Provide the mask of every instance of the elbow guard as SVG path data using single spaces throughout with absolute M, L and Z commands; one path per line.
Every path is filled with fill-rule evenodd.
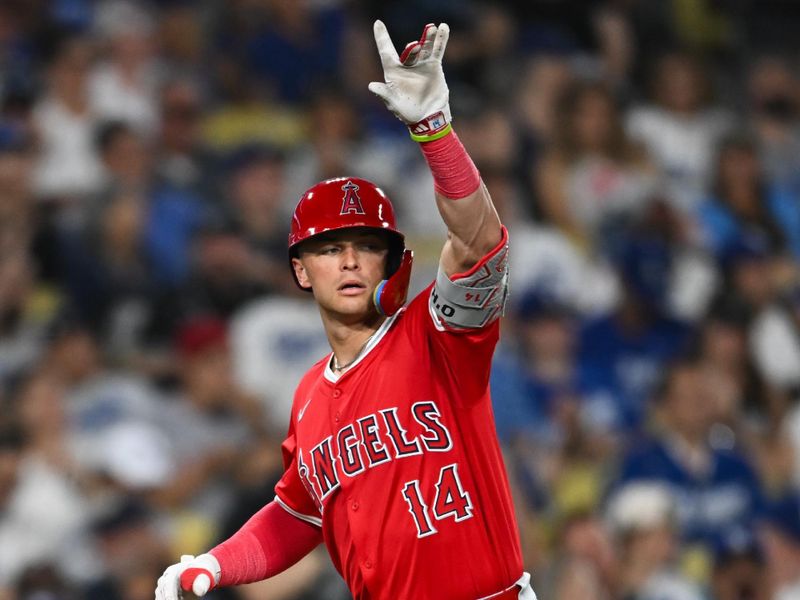
M 470 329 L 483 327 L 494 321 L 503 313 L 508 293 L 508 233 L 504 226 L 503 236 L 499 244 L 477 264 L 466 273 L 448 277 L 440 266 L 436 281 L 429 300 L 429 308 L 436 324 L 442 328 L 461 329 Z

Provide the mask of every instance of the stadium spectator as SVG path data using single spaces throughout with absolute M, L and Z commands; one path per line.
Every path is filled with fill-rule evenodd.
M 772 54 L 766 54 L 754 60 L 747 73 L 749 123 L 758 139 L 759 151 L 766 176 L 769 181 L 797 193 L 800 182 L 798 178 L 800 139 L 798 128 L 800 113 L 797 96 L 798 82 L 792 68 L 791 62 L 784 57 Z
M 615 593 L 616 597 L 639 600 L 700 600 L 703 596 L 701 589 L 679 572 L 676 562 L 679 545 L 674 526 L 675 512 L 675 499 L 664 485 L 656 483 L 633 483 L 623 487 L 613 497 L 608 508 L 608 518 L 618 553 L 617 577 Z
M 750 338 L 753 355 L 761 373 L 772 385 L 792 392 L 796 395 L 800 385 L 800 285 L 794 284 L 782 292 L 771 307 L 759 315 L 753 325 Z
M 101 120 L 121 120 L 141 134 L 150 135 L 155 133 L 158 122 L 157 92 L 159 84 L 159 70 L 155 54 L 154 24 L 141 5 L 125 0 L 111 0 L 97 6 L 94 25 L 103 50 L 102 55 L 109 58 L 94 67 L 89 80 L 89 91 L 90 103 Z
M 642 230 L 629 232 L 628 239 L 614 239 L 619 247 L 613 250 L 616 270 L 622 282 L 622 292 L 618 305 L 612 313 L 589 320 L 582 328 L 579 345 L 580 359 L 586 371 L 596 377 L 595 385 L 613 392 L 616 402 L 616 409 L 621 428 L 637 428 L 642 425 L 646 404 L 656 384 L 659 373 L 665 364 L 679 355 L 688 342 L 689 330 L 686 324 L 669 316 L 668 294 L 674 262 L 673 249 L 667 240 L 651 231 Z
M 70 458 L 69 437 L 60 387 L 46 377 L 35 376 L 21 384 L 13 402 L 18 421 L 4 424 L 0 436 L 0 454 L 2 458 L 2 485 L 0 534 L 0 590 L 16 581 L 27 570 L 44 563 L 54 565 L 62 575 L 74 581 L 84 581 L 94 573 L 91 550 L 86 542 L 86 528 L 91 518 L 91 504 L 81 488 L 84 473 Z
M 73 205 L 81 217 L 81 204 L 86 195 L 97 191 L 101 182 L 101 166 L 93 143 L 94 133 L 99 117 L 92 108 L 88 94 L 88 78 L 94 50 L 89 39 L 73 36 L 65 36 L 55 45 L 48 66 L 47 94 L 41 97 L 34 108 L 33 119 L 36 134 L 42 145 L 34 175 L 35 188 L 38 195 L 61 203 Z
M 34 267 L 30 258 L 24 250 L 8 245 L 0 255 L 0 279 L 3 283 L 0 287 L 0 389 L 9 389 L 46 352 L 48 344 L 46 334 L 58 304 L 58 299 L 38 286 Z
M 286 274 L 285 263 L 285 232 L 279 225 L 285 221 L 286 189 L 284 157 L 276 151 L 260 146 L 244 146 L 232 156 L 228 168 L 228 195 L 226 208 L 239 234 L 247 243 L 252 255 L 252 277 L 262 282 L 264 288 L 285 293 L 293 292 L 296 287 Z
M 88 600 L 149 600 L 152 595 L 152 576 L 157 576 L 169 559 L 168 549 L 158 531 L 155 518 L 151 511 L 139 501 L 131 499 L 124 499 L 114 502 L 91 522 L 91 532 L 103 564 L 102 574 L 86 585 L 84 597 Z
M 149 148 L 144 138 L 122 121 L 110 121 L 105 123 L 98 129 L 96 137 L 98 152 L 104 167 L 104 174 L 105 186 L 108 191 L 100 196 L 108 195 L 119 189 L 127 191 L 140 192 L 148 189 L 151 176 L 151 158 L 148 153 Z
M 713 566 L 711 584 L 712 597 L 716 600 L 739 600 L 743 598 L 750 598 L 754 600 L 767 600 L 774 597 L 767 575 L 766 559 L 762 546 L 753 530 L 741 526 L 733 526 L 718 537 L 713 546 Z
M 730 525 L 752 523 L 764 506 L 759 478 L 750 463 L 738 449 L 718 449 L 710 444 L 709 431 L 715 417 L 713 403 L 709 401 L 707 383 L 699 363 L 692 359 L 683 359 L 671 365 L 655 398 L 655 432 L 653 436 L 631 448 L 623 458 L 618 478 L 614 485 L 618 488 L 633 482 L 660 482 L 669 490 L 676 508 L 676 525 L 682 541 L 699 544 L 709 549 L 715 537 Z
M 768 567 L 768 575 L 765 579 L 772 590 L 772 600 L 793 600 L 800 597 L 800 541 L 800 501 L 796 493 L 790 492 L 772 502 L 768 509 L 761 531 Z
M 574 514 L 564 515 L 557 531 L 558 547 L 554 563 L 551 568 L 549 589 L 543 591 L 556 600 L 565 600 L 578 597 L 590 600 L 605 600 L 613 597 L 614 573 L 616 566 L 616 555 L 609 532 L 600 518 L 595 513 L 579 511 Z
M 269 423 L 259 404 L 236 385 L 233 376 L 227 329 L 224 322 L 212 317 L 198 316 L 189 320 L 178 329 L 175 342 L 179 360 L 180 386 L 170 398 L 164 400 L 159 412 L 159 420 L 170 441 L 170 454 L 174 461 L 174 471 L 154 491 L 153 499 L 157 506 L 168 508 L 172 511 L 189 510 L 208 525 L 210 531 L 226 512 L 236 489 L 236 475 L 261 458 L 258 444 L 267 434 Z M 278 465 L 277 446 L 271 446 L 273 460 L 266 463 L 268 467 Z M 262 478 L 271 475 L 257 468 L 252 474 Z
M 539 200 L 544 217 L 581 244 L 593 247 L 614 221 L 635 216 L 642 211 L 655 189 L 655 175 L 644 152 L 633 144 L 624 131 L 616 101 L 605 84 L 596 82 L 579 82 L 570 87 L 559 100 L 557 118 L 558 128 L 553 149 L 541 162 L 537 175 Z
M 662 54 L 654 64 L 650 93 L 652 102 L 633 109 L 628 115 L 627 128 L 633 139 L 643 144 L 665 178 L 668 189 L 668 197 L 682 210 L 691 211 L 704 196 L 704 192 L 713 175 L 713 160 L 717 141 L 731 125 L 731 115 L 720 106 L 711 104 L 711 90 L 706 73 L 697 58 L 679 51 Z
M 797 196 L 786 189 L 782 189 L 765 178 L 761 165 L 755 140 L 745 134 L 735 134 L 722 139 L 718 151 L 716 177 L 713 194 L 698 207 L 702 235 L 711 251 L 718 255 L 723 254 L 738 238 L 750 233 L 764 237 L 776 253 L 786 252 L 800 258 L 800 204 Z

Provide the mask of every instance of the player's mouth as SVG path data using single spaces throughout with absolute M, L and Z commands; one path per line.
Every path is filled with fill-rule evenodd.
M 366 285 L 359 281 L 353 280 L 349 280 L 351 281 L 346 281 L 339 286 L 338 291 L 344 295 L 352 296 L 362 294 L 366 289 Z

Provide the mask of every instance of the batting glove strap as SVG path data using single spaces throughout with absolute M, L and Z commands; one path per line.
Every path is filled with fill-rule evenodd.
M 451 118 L 449 114 L 449 107 L 447 107 L 447 115 L 443 110 L 409 126 L 410 135 L 413 140 L 420 143 L 433 141 L 441 138 L 452 132 Z

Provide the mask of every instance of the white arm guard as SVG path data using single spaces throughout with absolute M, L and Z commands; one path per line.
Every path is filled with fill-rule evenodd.
M 500 245 L 466 276 L 452 281 L 440 267 L 429 300 L 429 308 L 437 328 L 442 329 L 448 328 L 467 329 L 481 328 L 497 319 L 503 312 L 508 292 L 508 238 L 504 231 L 504 242 Z

